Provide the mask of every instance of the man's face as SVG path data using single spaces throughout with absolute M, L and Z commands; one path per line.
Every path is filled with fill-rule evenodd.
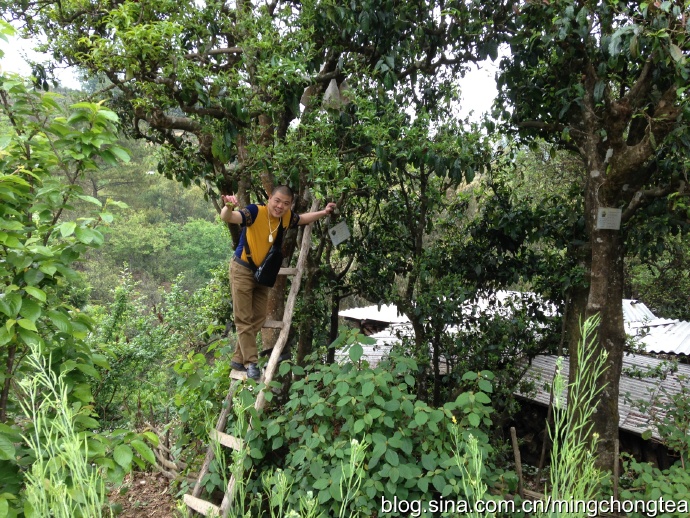
M 292 202 L 292 197 L 288 195 L 278 192 L 277 192 L 271 196 L 268 202 L 268 209 L 271 216 L 278 218 L 282 217 L 285 212 L 291 208 Z

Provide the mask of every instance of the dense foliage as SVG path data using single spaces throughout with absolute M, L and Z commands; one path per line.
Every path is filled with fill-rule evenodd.
M 126 151 L 117 144 L 117 116 L 99 104 L 82 102 L 63 110 L 53 94 L 37 92 L 32 83 L 18 77 L 3 75 L 0 79 L 0 108 L 2 115 L 0 141 L 0 273 L 2 279 L 0 297 L 0 346 L 2 391 L 0 397 L 0 508 L 6 516 L 42 514 L 40 502 L 22 494 L 20 490 L 26 477 L 34 488 L 44 486 L 41 469 L 48 469 L 66 489 L 61 493 L 67 515 L 82 516 L 80 503 L 85 496 L 81 480 L 75 472 L 71 480 L 63 480 L 62 462 L 84 467 L 79 473 L 102 484 L 107 479 L 120 481 L 133 462 L 141 466 L 154 460 L 152 451 L 139 435 L 123 430 L 106 435 L 96 433 L 100 426 L 93 411 L 92 382 L 100 378 L 99 368 L 109 368 L 106 356 L 92 349 L 86 340 L 93 327 L 93 320 L 70 303 L 72 283 L 80 279 L 73 265 L 88 249 L 104 243 L 100 227 L 112 221 L 108 205 L 84 194 L 77 181 L 84 172 L 95 169 L 102 160 L 111 164 L 128 159 Z M 93 209 L 73 220 L 62 217 L 77 199 L 88 202 Z M 72 463 L 57 444 L 72 445 L 78 433 L 79 441 L 70 454 L 86 457 Z M 11 32 L 7 26 L 1 25 L 3 34 Z M 157 436 L 145 437 L 156 444 Z M 66 414 L 60 410 L 66 405 L 70 406 Z
M 482 477 L 495 491 L 514 492 L 514 477 L 503 472 L 505 444 L 502 431 L 518 407 L 513 396 L 526 364 L 534 355 L 564 349 L 564 330 L 577 339 L 580 314 L 604 311 L 599 341 L 610 350 L 599 443 L 606 450 L 617 428 L 617 368 L 623 345 L 620 297 L 626 290 L 666 317 L 687 315 L 687 227 L 688 2 L 629 3 L 612 1 L 482 2 L 475 0 L 440 2 L 277 2 L 0 1 L 4 14 L 24 23 L 25 34 L 42 36 L 55 61 L 78 65 L 89 77 L 87 101 L 76 103 L 36 89 L 50 72 L 39 68 L 36 84 L 3 75 L 0 86 L 0 200 L 0 513 L 22 514 L 27 468 L 38 456 L 21 436 L 35 425 L 19 410 L 26 397 L 17 388 L 40 369 L 26 360 L 36 349 L 63 378 L 76 432 L 89 440 L 90 461 L 114 480 L 154 455 L 144 440 L 166 434 L 183 493 L 200 463 L 228 386 L 229 356 L 234 346 L 226 260 L 239 231 L 215 222 L 219 193 L 237 192 L 243 203 L 261 201 L 274 183 L 287 182 L 297 189 L 296 210 L 304 210 L 312 197 L 338 201 L 339 215 L 316 225 L 294 331 L 295 362 L 281 366 L 282 383 L 268 388 L 269 411 L 255 419 L 244 456 L 217 456 L 203 484 L 209 498 L 224 490 L 231 465 L 245 468 L 248 506 L 279 478 L 291 510 L 303 506 L 305 494 L 331 515 L 347 509 L 373 516 L 381 499 L 463 495 L 465 462 L 452 448 L 474 443 L 486 464 Z M 341 302 L 395 303 L 413 327 L 384 362 L 372 368 L 361 358 L 360 337 L 337 330 Z M 469 63 L 496 57 L 500 42 L 511 44 L 499 77 L 500 99 L 487 131 L 457 119 L 458 80 Z M 631 487 L 650 495 L 685 495 L 687 486 L 675 466 L 665 474 L 631 461 Z M 623 208 L 623 231 L 602 233 L 594 224 L 598 207 Z M 327 232 L 339 220 L 347 221 L 353 237 L 336 248 Z M 285 285 L 271 295 L 271 318 L 280 319 Z M 247 387 L 236 402 L 248 410 L 255 394 Z M 672 447 L 687 454 L 687 443 L 671 433 Z M 292 231 L 286 238 L 288 257 L 300 238 Z M 343 492 L 357 472 L 357 490 Z M 267 496 L 259 507 L 264 511 L 275 503 Z M 361 453 L 359 468 L 346 464 Z

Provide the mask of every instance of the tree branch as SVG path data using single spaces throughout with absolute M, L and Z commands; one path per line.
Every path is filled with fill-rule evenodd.
M 231 47 L 225 48 L 213 49 L 205 52 L 197 53 L 189 53 L 184 55 L 185 59 L 203 59 L 208 56 L 222 55 L 227 54 L 241 54 L 244 52 L 242 48 L 238 47 Z
M 655 199 L 661 198 L 667 196 L 676 190 L 673 186 L 669 185 L 668 186 L 660 187 L 654 189 L 642 190 L 637 191 L 630 202 L 628 206 L 623 213 L 621 217 L 621 223 L 623 224 L 630 220 L 630 219 L 639 208 L 648 204 Z M 678 186 L 677 191 L 681 194 L 685 193 L 686 185 L 684 181 L 681 181 Z

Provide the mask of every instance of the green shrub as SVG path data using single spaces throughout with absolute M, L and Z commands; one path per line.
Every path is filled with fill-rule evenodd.
M 382 498 L 429 500 L 433 495 L 446 497 L 462 493 L 461 473 L 453 453 L 452 418 L 457 414 L 463 440 L 472 435 L 478 438 L 484 459 L 490 451 L 486 431 L 491 424 L 490 413 L 491 372 L 468 373 L 466 380 L 475 382 L 474 390 L 464 393 L 441 408 L 433 408 L 417 399 L 415 392 L 416 363 L 410 358 L 397 357 L 385 360 L 372 369 L 365 361 L 359 362 L 362 347 L 354 343 L 349 356 L 358 363 L 323 365 L 314 362 L 304 369 L 286 364 L 281 364 L 280 373 L 284 375 L 289 372 L 301 378 L 291 386 L 287 403 L 281 408 L 275 408 L 249 435 L 251 457 L 258 470 L 265 470 L 268 463 L 279 465 L 293 484 L 288 502 L 293 509 L 299 508 L 300 498 L 312 490 L 322 512 L 336 516 L 341 510 L 344 497 L 341 482 L 348 473 L 353 445 L 368 444 L 363 462 L 365 473 L 355 491 L 346 492 L 351 503 L 348 507 L 351 516 L 370 516 L 380 509 Z
M 622 478 L 622 489 L 620 495 L 621 500 L 636 501 L 658 501 L 661 497 L 665 502 L 674 501 L 678 503 L 678 509 L 673 513 L 664 513 L 657 516 L 664 518 L 688 516 L 688 507 L 690 500 L 690 473 L 678 462 L 666 470 L 661 470 L 649 463 L 639 462 L 629 456 L 624 463 L 625 474 Z M 629 518 L 641 518 L 645 515 L 638 513 L 631 513 Z

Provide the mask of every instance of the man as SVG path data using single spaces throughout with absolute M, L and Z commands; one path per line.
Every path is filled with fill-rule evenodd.
M 258 358 L 256 338 L 266 319 L 269 288 L 258 284 L 254 279 L 249 263 L 246 249 L 248 244 L 254 266 L 260 266 L 272 245 L 278 238 L 278 231 L 281 224 L 285 231 L 298 225 L 306 225 L 333 213 L 336 203 L 328 203 L 325 210 L 297 215 L 290 210 L 295 196 L 288 186 L 282 185 L 273 189 L 267 205 L 251 204 L 240 210 L 233 210 L 238 204 L 236 196 L 222 196 L 225 206 L 221 212 L 221 219 L 226 222 L 238 224 L 244 227 L 230 267 L 230 276 L 232 287 L 233 310 L 238 340 L 231 363 L 233 369 L 247 372 L 247 376 L 255 380 L 259 380 L 260 372 L 257 364 Z

